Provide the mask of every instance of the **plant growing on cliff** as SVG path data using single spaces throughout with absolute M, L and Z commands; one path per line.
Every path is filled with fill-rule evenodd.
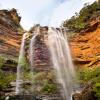
M 80 82 L 80 83 L 84 83 L 84 84 L 88 82 L 89 81 L 100 82 L 99 77 L 100 79 L 100 68 L 88 69 L 90 68 L 83 68 L 85 69 L 81 69 L 78 71 L 78 75 Z
M 10 82 L 15 80 L 15 75 L 12 73 L 5 73 L 0 70 L 0 90 L 5 90 L 8 86 L 9 88 Z
M 71 19 L 64 21 L 63 26 L 68 28 L 69 29 L 76 31 L 81 31 L 81 30 L 86 28 L 89 27 L 89 21 L 90 23 L 91 19 L 94 19 L 98 17 L 99 15 L 100 17 L 100 2 L 94 2 L 93 4 L 89 5 L 90 4 L 85 4 L 83 8 L 80 10 L 79 14 L 76 13 L 76 15 L 72 17 L 71 18 Z
M 0 69 L 2 67 L 6 60 L 2 57 L 0 55 Z
M 89 82 L 93 82 L 94 83 L 93 87 L 93 91 L 95 94 L 95 95 L 98 99 L 99 100 L 100 100 L 100 67 L 92 69 L 87 68 L 81 69 L 80 69 L 78 73 L 79 80 L 80 84 L 84 84 L 84 85 L 88 83 Z
M 94 86 L 93 91 L 95 92 L 95 96 L 99 98 L 97 99 L 100 100 L 100 83 L 96 83 Z
M 41 94 L 41 93 L 44 94 L 51 94 L 57 92 L 57 84 L 55 84 L 54 80 L 55 82 L 54 73 L 52 71 L 50 72 L 39 72 L 34 74 L 34 76 L 33 80 L 34 80 L 33 84 L 36 85 L 35 92 L 37 92 Z M 38 89 L 38 87 L 39 87 L 39 88 Z
M 26 61 L 26 57 L 21 57 L 23 58 L 20 58 L 19 64 L 23 67 L 25 71 L 28 69 L 29 64 L 27 60 Z
M 53 93 L 57 92 L 57 86 L 55 84 L 51 83 L 50 83 L 47 81 L 45 81 L 43 86 L 41 90 L 43 93 Z

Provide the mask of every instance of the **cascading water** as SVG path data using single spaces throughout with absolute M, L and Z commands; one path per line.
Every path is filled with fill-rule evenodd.
M 25 39 L 28 33 L 24 33 L 26 34 L 23 34 L 23 36 L 20 50 L 18 64 L 17 69 L 17 73 L 16 86 L 16 91 L 15 89 L 16 94 L 21 94 L 23 91 L 22 84 L 23 86 L 23 63 L 22 63 L 24 59 L 25 61 Z
M 63 88 L 61 92 L 64 99 L 65 100 L 71 100 L 71 96 L 73 92 L 74 81 L 75 77 L 75 72 L 71 57 L 70 52 L 70 50 L 68 44 L 68 40 L 67 42 L 62 32 L 56 29 L 52 28 L 50 28 L 48 32 L 48 41 L 49 47 L 51 54 L 51 58 L 53 65 L 54 68 L 56 72 L 58 83 L 61 84 L 62 88 Z
M 32 37 L 30 41 L 30 42 L 29 46 L 30 44 L 29 49 L 29 54 L 30 68 L 30 72 L 31 76 L 30 74 L 31 80 L 31 86 L 32 84 L 31 91 L 33 94 L 34 90 L 34 86 L 33 82 L 34 74 L 33 75 L 34 71 L 34 48 L 36 36 L 40 33 L 40 27 L 38 26 L 36 26 L 35 30 Z
M 34 56 L 34 47 L 35 37 L 38 35 L 33 35 L 33 36 L 30 42 L 29 52 L 29 56 L 30 66 L 30 72 L 31 76 L 30 74 L 31 78 L 31 82 L 32 86 L 31 90 L 33 90 L 30 92 L 33 92 L 34 87 L 33 86 L 33 77 L 34 77 L 33 73 L 34 69 L 33 71 L 34 67 L 33 64 L 34 66 L 34 58 L 33 60 Z
M 48 33 L 48 44 L 51 55 L 51 60 L 56 73 L 58 83 L 60 84 L 61 88 L 61 93 L 63 97 L 63 100 L 72 100 L 71 98 L 73 91 L 73 87 L 77 84 L 74 84 L 74 79 L 76 79 L 75 74 L 75 72 L 71 57 L 70 51 L 68 43 L 67 38 L 64 33 L 60 30 L 58 30 L 54 28 L 49 28 Z M 23 78 L 23 66 L 22 62 L 24 58 L 25 60 L 25 41 L 27 34 L 26 32 L 23 36 L 21 45 L 19 59 L 17 68 L 17 72 L 16 89 L 16 94 L 20 95 L 20 94 L 24 93 L 23 84 L 24 83 Z M 39 34 L 41 37 L 40 32 L 40 27 L 38 26 L 33 33 L 33 35 L 30 41 L 29 48 L 29 54 L 30 70 L 31 75 L 30 78 L 31 78 L 30 93 L 32 93 L 33 96 L 34 90 L 34 86 L 33 82 L 34 76 L 34 53 L 35 49 L 34 51 L 35 41 L 36 38 Z

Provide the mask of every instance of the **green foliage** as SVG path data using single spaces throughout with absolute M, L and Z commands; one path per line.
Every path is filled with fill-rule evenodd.
M 12 73 L 7 73 L 0 71 L 0 90 L 3 90 L 7 88 L 8 87 L 9 87 L 11 81 L 15 80 L 15 75 Z
M 99 3 L 95 2 L 94 3 L 90 5 L 86 4 L 85 5 L 80 11 L 79 14 L 74 15 L 76 16 L 71 17 L 71 19 L 67 20 L 63 23 L 63 26 L 76 31 L 81 31 L 83 29 L 87 28 L 89 25 L 89 21 L 93 18 L 97 18 L 95 17 L 100 16 L 100 1 Z
M 84 84 L 90 81 L 99 82 L 100 82 L 99 77 L 100 79 L 100 68 L 91 69 L 87 68 L 85 69 L 80 69 L 78 73 L 78 78 L 79 76 L 80 83 L 84 83 Z
M 86 84 L 91 81 L 94 82 L 93 89 L 93 90 L 95 94 L 98 99 L 99 100 L 100 100 L 100 66 L 99 68 L 91 69 L 88 68 L 79 70 L 78 75 L 80 84 L 81 83 L 82 84 Z
M 43 86 L 41 90 L 43 93 L 55 93 L 57 90 L 57 86 L 55 84 L 49 83 L 47 82 L 49 81 L 45 81 Z
M 100 100 L 100 83 L 96 83 L 93 89 L 93 90 L 95 93 L 96 97 L 98 97 L 98 100 Z
M 23 58 L 20 58 L 19 62 L 20 66 L 22 66 L 26 71 L 28 68 L 29 64 L 26 59 L 26 57 L 21 57 Z
M 40 87 L 40 89 L 36 91 L 40 92 L 38 93 L 44 93 L 42 94 L 46 93 L 48 94 L 49 93 L 55 93 L 57 90 L 57 86 L 54 81 L 55 81 L 55 78 L 53 77 L 55 77 L 53 73 L 54 72 L 37 72 L 39 73 L 35 73 L 34 76 L 34 80 L 33 84 L 36 85 L 38 85 L 37 88 Z
M 51 72 L 39 72 L 35 74 L 34 77 L 34 81 L 36 84 L 39 83 L 43 83 L 43 85 L 46 80 L 52 82 L 56 79 L 54 79 L 54 74 Z
M 21 26 L 17 28 L 17 31 L 22 34 L 24 32 L 24 28 L 23 30 L 22 26 Z
M 5 96 L 0 96 L 0 100 L 5 100 Z
M 15 58 L 7 56 L 6 54 L 6 56 L 2 55 L 0 55 L 0 68 L 5 67 L 3 66 L 16 67 L 17 65 L 17 60 Z M 10 63 L 9 64 L 9 62 L 10 62 Z
M 2 67 L 6 60 L 2 57 L 0 55 L 0 69 Z

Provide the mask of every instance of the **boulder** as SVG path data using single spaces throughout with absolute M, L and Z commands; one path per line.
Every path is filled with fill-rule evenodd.
M 83 92 L 73 94 L 72 98 L 74 99 L 72 100 L 97 100 L 97 97 L 96 99 L 95 95 L 93 91 L 93 87 L 92 89 L 94 83 L 91 82 L 87 84 L 82 91 Z

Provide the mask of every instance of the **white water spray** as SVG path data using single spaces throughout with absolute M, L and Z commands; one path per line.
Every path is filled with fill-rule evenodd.
M 22 87 L 23 83 L 23 63 L 22 63 L 24 59 L 25 61 L 25 39 L 28 33 L 25 33 L 23 36 L 20 50 L 18 63 L 17 70 L 17 74 L 16 87 L 16 91 L 15 89 L 16 94 L 21 94 L 23 91 Z
M 33 75 L 34 71 L 34 48 L 36 36 L 40 33 L 40 28 L 41 27 L 37 26 L 34 33 L 33 34 L 33 35 L 30 41 L 29 51 L 29 55 L 30 67 L 30 72 L 31 76 L 30 74 L 31 80 L 31 86 L 32 84 L 31 90 L 32 94 L 34 91 L 34 87 L 33 83 L 34 73 Z
M 34 76 L 33 71 L 34 73 L 34 47 L 35 37 L 38 35 L 35 35 L 31 38 L 29 50 L 29 55 L 30 67 L 30 72 L 31 82 L 31 87 L 32 85 L 31 89 L 32 94 L 34 90 L 33 80 Z
M 48 38 L 49 46 L 51 54 L 51 58 L 53 65 L 54 68 L 56 72 L 58 83 L 62 85 L 62 89 L 63 88 L 61 92 L 64 99 L 65 100 L 71 100 L 71 96 L 73 92 L 74 81 L 75 77 L 75 72 L 71 57 L 70 52 L 70 50 L 68 44 L 68 40 L 67 42 L 63 34 L 63 32 L 62 34 L 59 30 L 52 28 L 50 28 L 48 32 Z
M 62 88 L 61 91 L 62 97 L 63 95 L 63 100 L 72 100 L 71 97 L 73 92 L 73 88 L 75 84 L 76 85 L 74 81 L 76 79 L 75 74 L 75 72 L 71 57 L 70 51 L 67 39 L 67 36 L 60 30 L 58 30 L 54 28 L 49 28 L 48 33 L 48 44 L 51 55 L 51 57 L 52 63 L 56 73 L 58 83 L 59 83 Z M 17 72 L 16 89 L 16 94 L 20 94 L 23 93 L 23 86 L 22 86 L 24 82 L 23 81 L 23 66 L 22 61 L 25 57 L 25 39 L 27 35 L 27 34 L 26 32 L 23 36 L 22 42 L 20 50 L 19 60 L 17 68 Z M 33 35 L 30 41 L 29 48 L 29 55 L 30 67 L 31 71 L 30 69 L 31 74 L 30 79 L 31 77 L 31 85 L 32 85 L 31 89 L 31 93 L 35 92 L 34 91 L 34 86 L 33 82 L 34 76 L 33 71 L 34 73 L 34 49 L 36 36 L 40 35 L 40 27 L 37 27 L 33 34 Z

